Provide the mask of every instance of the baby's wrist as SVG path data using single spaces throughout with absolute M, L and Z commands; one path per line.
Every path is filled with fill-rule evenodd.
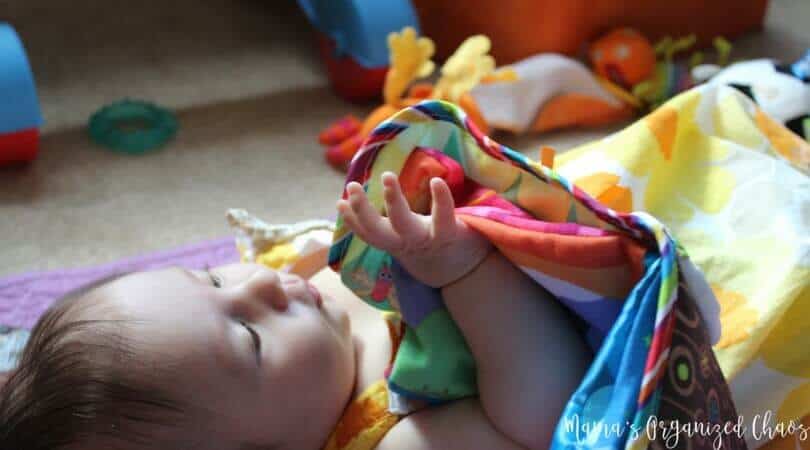
M 447 281 L 438 286 L 439 289 L 461 282 L 466 279 L 482 265 L 493 251 L 493 247 L 490 245 L 483 251 L 474 257 L 466 259 L 469 263 L 465 265 L 463 270 L 461 270 Z
M 492 253 L 493 247 L 491 243 L 479 236 L 478 239 L 457 243 L 457 247 L 444 255 L 393 255 L 412 276 L 421 282 L 431 287 L 440 289 L 465 277 L 474 270 Z
M 434 283 L 433 287 L 442 288 L 463 279 L 477 268 L 493 250 L 493 246 L 491 242 L 478 232 L 470 227 L 460 219 L 457 223 L 456 240 L 452 246 L 452 256 L 447 257 L 444 262 L 446 271 L 442 271 L 444 276 L 440 283 Z

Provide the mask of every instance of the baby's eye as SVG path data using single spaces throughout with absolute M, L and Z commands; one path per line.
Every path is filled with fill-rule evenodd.
M 210 279 L 212 285 L 217 288 L 221 288 L 222 286 L 222 278 L 206 269 L 206 273 L 207 273 Z
M 254 353 L 256 357 L 257 365 L 261 365 L 261 350 L 262 344 L 261 339 L 259 335 L 254 328 L 243 320 L 236 320 L 236 322 L 247 330 L 250 334 L 253 346 Z

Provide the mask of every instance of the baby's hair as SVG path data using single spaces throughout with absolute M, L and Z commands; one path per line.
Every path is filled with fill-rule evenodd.
M 101 300 L 92 298 L 91 289 L 112 279 L 106 279 L 67 296 L 48 310 L 38 321 L 22 354 L 18 366 L 0 387 L 0 450 L 42 450 L 80 448 L 178 448 L 177 443 L 158 440 L 156 430 L 177 427 L 186 418 L 188 411 L 184 405 L 154 382 L 154 369 L 137 360 L 133 342 L 125 338 L 121 330 L 130 325 L 127 320 L 84 320 L 73 317 L 84 308 L 97 307 Z

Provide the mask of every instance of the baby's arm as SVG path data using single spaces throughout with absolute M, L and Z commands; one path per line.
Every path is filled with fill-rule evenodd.
M 568 399 L 583 377 L 589 360 L 589 351 L 564 310 L 551 296 L 498 252 L 493 252 L 475 269 L 464 278 L 443 288 L 445 304 L 463 333 L 476 361 L 480 400 L 487 415 L 499 430 L 523 445 L 533 449 L 547 449 L 559 417 Z
M 432 216 L 419 216 L 410 211 L 393 174 L 385 174 L 383 181 L 388 218 L 381 217 L 368 203 L 361 186 L 353 182 L 347 188 L 350 198 L 337 204 L 348 226 L 370 244 L 391 252 L 414 277 L 434 287 L 441 287 L 446 304 L 465 337 L 477 362 L 479 389 L 482 406 L 494 426 L 506 436 L 530 448 L 547 448 L 558 418 L 568 398 L 584 374 L 589 356 L 588 350 L 563 310 L 552 297 L 496 251 L 479 235 L 454 216 L 452 197 L 446 184 L 440 180 L 432 180 L 430 185 L 433 198 Z

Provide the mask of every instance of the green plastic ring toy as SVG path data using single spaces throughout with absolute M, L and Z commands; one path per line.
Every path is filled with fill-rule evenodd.
M 108 148 L 118 151 L 131 154 L 139 154 L 159 148 L 165 144 L 176 134 L 178 127 L 177 119 L 172 112 L 148 102 L 126 99 L 106 106 L 102 108 L 91 116 L 88 127 L 91 138 L 96 142 Z

